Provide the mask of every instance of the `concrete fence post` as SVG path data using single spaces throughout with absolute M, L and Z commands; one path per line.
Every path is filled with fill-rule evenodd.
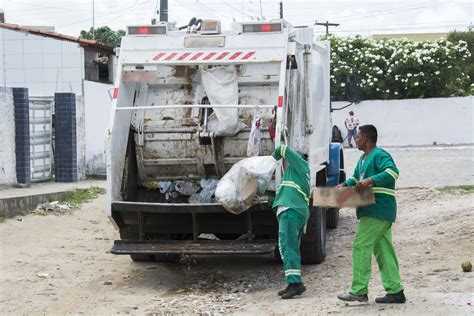
M 78 181 L 77 151 L 76 126 L 76 98 L 74 93 L 55 93 L 55 120 L 54 118 L 55 127 L 55 182 L 74 182 Z
M 29 187 L 31 186 L 30 144 L 30 138 L 29 105 L 28 88 L 12 88 L 15 118 L 15 143 L 16 165 L 16 171 L 17 181 L 20 186 Z

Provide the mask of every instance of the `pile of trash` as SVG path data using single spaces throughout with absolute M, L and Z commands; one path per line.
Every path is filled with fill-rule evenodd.
M 57 201 L 52 201 L 54 202 L 47 202 L 38 204 L 37 207 L 31 212 L 34 214 L 43 216 L 53 214 L 57 216 L 66 214 L 70 214 L 72 211 L 73 207 L 67 203 L 61 204 Z
M 245 211 L 251 207 L 256 197 L 263 196 L 268 187 L 274 172 L 277 166 L 277 161 L 271 156 L 258 156 L 243 159 L 237 163 L 226 173 L 218 184 L 215 195 L 218 202 L 221 203 L 226 210 L 234 214 L 239 214 Z
M 215 202 L 214 194 L 219 180 L 217 179 L 202 179 L 198 181 L 185 180 L 173 181 L 161 181 L 157 182 L 153 181 L 144 184 L 150 190 L 159 190 L 161 194 L 163 194 L 167 202 L 173 203 L 183 197 L 187 198 L 187 202 L 192 204 L 199 203 L 211 203 Z
M 216 179 L 187 180 L 169 181 L 150 181 L 143 183 L 143 186 L 149 190 L 159 190 L 166 203 L 188 203 L 192 204 L 215 203 L 220 203 L 228 211 L 234 214 L 239 214 L 245 211 L 252 206 L 256 199 L 263 196 L 271 182 L 272 176 L 277 166 L 277 162 L 272 156 L 258 156 L 243 159 L 234 165 L 220 180 Z

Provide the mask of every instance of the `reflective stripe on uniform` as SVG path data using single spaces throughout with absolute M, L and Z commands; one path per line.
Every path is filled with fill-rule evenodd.
M 282 145 L 281 148 L 280 153 L 283 158 L 285 158 L 286 150 L 287 146 L 286 145 Z
M 290 270 L 285 270 L 285 276 L 293 275 L 297 275 L 300 276 L 301 274 L 301 270 L 295 269 L 288 269 Z
M 390 169 L 386 168 L 388 169 L 383 170 L 386 172 L 391 176 L 393 177 L 395 181 L 397 180 L 399 175 L 394 171 Z
M 292 187 L 292 188 L 296 189 L 299 193 L 303 195 L 303 197 L 307 203 L 309 203 L 309 199 L 306 193 L 304 193 L 304 192 L 299 185 L 291 181 L 282 181 L 279 188 L 277 192 L 279 191 L 282 186 Z
M 381 187 L 372 187 L 374 193 L 377 194 L 384 194 L 388 195 L 395 196 L 395 190 Z

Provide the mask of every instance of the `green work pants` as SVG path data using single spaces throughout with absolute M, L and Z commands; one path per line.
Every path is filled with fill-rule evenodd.
M 285 275 L 285 279 L 286 283 L 302 283 L 301 274 L 301 260 L 300 249 L 301 239 L 307 219 L 296 211 L 292 209 L 288 209 L 279 214 L 278 218 L 279 226 L 279 249 L 283 264 Z
M 392 233 L 391 231 L 392 223 L 388 221 L 370 217 L 363 217 L 357 226 L 356 235 L 353 242 L 352 259 L 353 279 L 350 292 L 355 295 L 363 295 L 368 293 L 368 285 L 371 275 L 371 270 L 372 252 L 377 260 L 379 269 L 381 273 L 382 282 L 385 289 L 389 294 L 394 294 L 403 290 L 400 278 L 398 261 L 395 250 L 392 243 Z

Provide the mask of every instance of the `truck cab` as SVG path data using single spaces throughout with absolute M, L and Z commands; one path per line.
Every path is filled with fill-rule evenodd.
M 340 182 L 342 148 L 331 143 L 330 96 L 330 49 L 328 41 L 314 41 L 312 27 L 293 27 L 283 19 L 260 23 L 235 23 L 230 31 L 221 31 L 219 21 L 193 19 L 185 29 L 179 29 L 172 24 L 164 22 L 157 25 L 130 26 L 122 39 L 112 101 L 110 122 L 106 134 L 106 152 L 108 200 L 107 214 L 113 224 L 120 232 L 121 239 L 114 242 L 112 254 L 130 254 L 133 260 L 142 261 L 156 260 L 163 262 L 174 261 L 180 255 L 264 254 L 273 253 L 279 258 L 277 243 L 278 223 L 270 204 L 263 199 L 254 203 L 246 212 L 238 215 L 227 212 L 220 204 L 213 201 L 204 203 L 190 202 L 186 196 L 170 196 L 160 190 L 160 183 L 189 182 L 220 178 L 237 162 L 247 157 L 247 148 L 252 120 L 257 109 L 260 114 L 262 135 L 260 155 L 270 155 L 279 144 L 285 144 L 308 155 L 312 187 Z M 338 213 L 310 206 L 310 217 L 307 230 L 302 240 L 302 263 L 320 263 L 325 259 L 326 222 L 334 224 Z M 224 67 L 235 74 L 237 82 L 237 99 L 231 104 L 211 104 L 204 88 L 202 72 L 218 67 Z M 242 128 L 234 133 L 220 134 L 208 128 L 213 112 L 232 110 Z M 274 195 L 285 167 L 283 163 L 277 170 L 266 195 Z

